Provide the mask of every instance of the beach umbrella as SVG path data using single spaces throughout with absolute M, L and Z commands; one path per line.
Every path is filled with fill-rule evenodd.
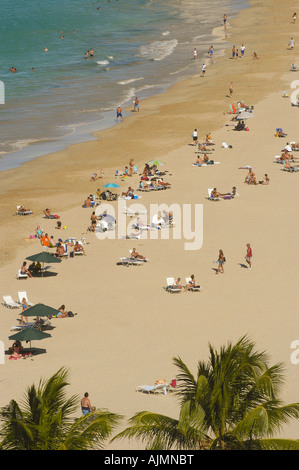
M 159 160 L 152 160 L 146 163 L 149 165 L 158 166 L 165 165 L 165 163 Z
M 27 328 L 9 337 L 10 340 L 17 341 L 15 340 L 30 342 L 30 349 L 31 347 L 31 341 L 40 340 L 45 339 L 51 337 L 51 334 L 43 332 L 42 331 L 31 328 Z
M 103 186 L 106 188 L 119 188 L 120 186 L 115 183 L 109 183 Z
M 236 120 L 244 120 L 250 118 L 254 116 L 252 113 L 248 112 L 241 112 L 236 118 Z
M 33 306 L 26 309 L 19 315 L 22 315 L 28 317 L 49 317 L 57 314 L 58 309 L 55 309 L 49 306 L 45 305 L 41 303 L 38 303 Z
M 102 214 L 99 215 L 101 216 L 98 216 L 104 219 L 109 223 L 114 223 L 115 225 L 116 221 L 115 219 L 112 215 L 104 213 Z
M 54 254 L 52 254 L 46 251 L 44 251 L 33 255 L 32 255 L 26 258 L 28 260 L 41 263 L 43 264 L 43 268 L 44 268 L 44 263 L 61 263 L 61 259 L 54 256 Z M 43 275 L 43 270 L 42 271 L 42 277 Z
M 44 251 L 34 255 L 28 256 L 26 259 L 31 261 L 43 263 L 61 263 L 61 259 L 56 257 L 51 253 Z

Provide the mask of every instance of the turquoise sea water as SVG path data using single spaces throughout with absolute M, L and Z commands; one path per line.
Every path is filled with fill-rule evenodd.
M 212 28 L 221 26 L 224 12 L 230 17 L 248 5 L 245 0 L 112 0 L 108 1 L 80 0 L 1 0 L 0 78 L 5 86 L 5 104 L 0 106 L 0 170 L 14 167 L 27 160 L 58 149 L 69 144 L 89 139 L 91 132 L 113 124 L 117 105 L 129 105 L 138 94 L 139 99 L 162 92 L 172 83 L 198 71 L 196 67 L 206 58 L 208 47 L 213 43 Z M 200 61 L 192 61 L 192 52 L 196 46 Z M 85 59 L 84 54 L 92 48 L 95 56 Z M 16 67 L 17 73 L 10 72 L 10 67 Z

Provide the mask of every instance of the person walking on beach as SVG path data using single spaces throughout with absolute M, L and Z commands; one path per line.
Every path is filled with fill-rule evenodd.
M 235 44 L 232 48 L 232 59 L 234 59 L 236 55 L 236 53 Z
M 241 56 L 242 57 L 243 57 L 245 52 L 245 47 L 243 43 L 240 48 Z
M 122 110 L 121 106 L 119 105 L 117 108 L 116 112 L 117 116 L 116 115 L 116 120 L 118 123 L 118 119 L 122 119 L 120 120 L 123 121 Z
M 91 405 L 90 399 L 89 398 L 89 394 L 86 392 L 81 400 L 81 408 L 83 416 L 84 416 L 91 412 L 93 408 Z
M 229 87 L 229 96 L 231 99 L 233 92 L 233 82 L 230 82 Z
M 251 269 L 252 265 L 251 261 L 252 255 L 252 250 L 250 245 L 248 242 L 247 246 L 247 250 L 245 258 L 246 261 L 249 266 L 249 269 Z
M 293 38 L 291 38 L 289 44 L 290 48 L 293 49 L 295 45 L 295 42 Z
M 217 275 L 219 272 L 224 273 L 224 264 L 226 260 L 225 258 L 222 250 L 219 250 L 218 263 L 218 268 L 216 272 Z
M 293 21 L 293 23 L 296 23 L 296 15 L 297 17 L 296 13 L 297 12 L 295 12 L 292 17 Z
M 134 103 L 134 112 L 137 112 L 135 111 L 139 112 L 139 100 L 136 96 Z
M 206 70 L 206 64 L 202 64 L 202 69 L 201 74 L 202 78 L 205 74 Z
M 195 60 L 197 57 L 197 50 L 198 49 L 194 48 L 193 53 L 193 59 Z

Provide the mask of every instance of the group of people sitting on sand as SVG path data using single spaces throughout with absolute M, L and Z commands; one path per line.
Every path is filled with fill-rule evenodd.
M 139 190 L 151 190 L 166 189 L 171 187 L 171 183 L 165 182 L 164 181 L 162 177 L 156 178 L 155 177 L 148 181 L 144 179 L 141 179 L 139 185 Z
M 97 173 L 93 173 L 91 176 L 90 181 L 95 181 L 100 178 L 103 178 L 104 176 L 103 168 L 102 170 L 101 168 L 99 175 Z
M 215 188 L 211 191 L 210 198 L 213 199 L 217 199 L 222 198 L 227 199 L 231 199 L 237 196 L 237 188 L 234 186 L 232 189 L 232 191 L 227 193 L 219 193 L 217 190 L 217 188 Z
M 214 164 L 214 160 L 211 160 L 208 156 L 207 154 L 204 154 L 202 159 L 199 154 L 197 157 L 195 163 L 195 165 L 199 165 L 197 166 L 208 164 Z
M 268 174 L 266 174 L 264 175 L 264 179 L 257 182 L 256 176 L 252 168 L 250 168 L 247 175 L 246 176 L 244 182 L 245 183 L 249 185 L 253 184 L 254 185 L 260 184 L 267 185 L 271 182 L 270 181 Z

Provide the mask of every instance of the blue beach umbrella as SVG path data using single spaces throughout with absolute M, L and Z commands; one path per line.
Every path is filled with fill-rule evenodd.
M 120 186 L 114 183 L 109 183 L 103 186 L 106 188 L 119 188 Z

